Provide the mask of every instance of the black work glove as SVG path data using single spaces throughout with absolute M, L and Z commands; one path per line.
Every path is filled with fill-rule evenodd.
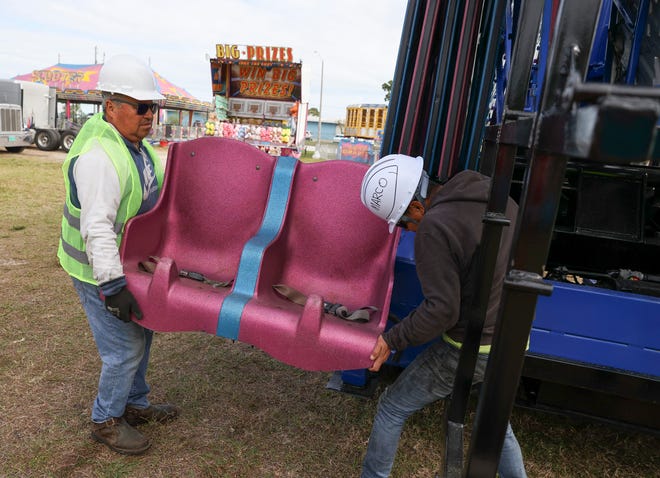
M 119 319 L 127 323 L 131 321 L 131 314 L 134 314 L 138 320 L 142 319 L 142 312 L 136 300 L 130 291 L 125 286 L 116 294 L 105 297 L 105 306 L 107 310 Z

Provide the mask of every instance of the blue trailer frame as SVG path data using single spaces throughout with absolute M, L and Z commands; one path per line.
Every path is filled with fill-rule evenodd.
M 519 390 L 518 405 L 572 413 L 643 428 L 656 432 L 660 429 L 660 415 L 656 407 L 660 399 L 660 297 L 602 288 L 602 281 L 587 279 L 582 285 L 549 280 L 554 290 L 552 296 L 539 298 Z M 621 60 L 627 68 L 623 72 L 625 84 L 634 85 L 643 32 L 648 20 L 649 0 L 638 0 L 636 12 L 628 12 L 630 5 L 617 0 L 604 0 L 599 18 L 587 76 L 588 81 L 611 82 L 613 52 L 608 40 L 608 32 L 615 17 L 629 32 L 628 57 Z M 391 310 L 394 320 L 401 320 L 418 304 L 422 297 L 414 266 L 413 233 L 403 233 L 398 247 Z M 538 111 L 546 67 L 552 22 L 544 21 L 541 28 L 537 59 L 532 69 L 525 111 Z M 581 231 L 583 236 L 593 234 L 595 241 L 625 241 L 625 248 L 643 250 L 635 260 L 635 265 L 644 264 L 643 255 L 654 252 L 655 244 L 647 247 L 642 236 L 617 237 L 616 233 Z M 340 387 L 347 391 L 370 390 L 369 383 L 374 377 L 366 370 L 340 371 Z M 492 113 L 493 123 L 501 122 L 508 66 L 506 61 L 498 64 L 496 75 L 496 92 Z M 506 19 L 499 51 L 510 58 L 513 33 L 517 20 L 519 2 L 508 3 Z M 388 361 L 387 365 L 404 368 L 424 346 L 407 350 Z M 552 18 L 558 0 L 545 0 L 544 18 Z M 649 176 L 647 166 L 635 170 L 645 178 Z M 594 393 L 609 406 L 599 408 Z M 558 224 L 559 233 L 576 233 L 575 227 L 569 232 Z M 654 163 L 659 160 L 657 140 Z M 591 270 L 599 269 L 595 263 Z M 392 116 L 403 114 L 395 111 Z M 627 167 L 624 176 L 630 172 Z

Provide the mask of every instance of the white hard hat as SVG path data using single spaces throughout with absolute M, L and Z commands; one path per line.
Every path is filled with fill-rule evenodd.
M 100 91 L 109 93 L 126 95 L 139 101 L 148 100 L 161 100 L 165 98 L 158 90 L 153 73 L 150 67 L 132 55 L 116 55 L 111 58 L 104 64 L 99 73 L 97 88 Z
M 362 181 L 361 196 L 362 203 L 373 213 L 387 222 L 391 234 L 405 212 L 417 192 L 425 199 L 428 185 L 428 178 L 423 169 L 424 162 L 422 157 L 413 157 L 401 154 L 393 154 L 384 157 L 374 163 L 367 171 Z

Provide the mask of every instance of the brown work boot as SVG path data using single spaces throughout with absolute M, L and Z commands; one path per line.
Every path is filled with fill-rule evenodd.
M 126 407 L 123 417 L 127 423 L 133 426 L 151 422 L 163 423 L 176 418 L 179 414 L 179 408 L 173 405 L 165 403 L 166 404 L 152 404 L 148 407 L 143 409 L 137 408 L 130 405 Z
M 97 441 L 106 445 L 111 449 L 116 452 L 129 455 L 138 455 L 144 453 L 151 445 L 150 440 L 143 435 L 137 430 L 127 423 L 123 417 L 113 418 L 101 423 L 92 422 L 92 437 Z

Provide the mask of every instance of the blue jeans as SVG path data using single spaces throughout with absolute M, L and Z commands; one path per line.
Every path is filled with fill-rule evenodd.
M 404 423 L 408 417 L 425 406 L 438 400 L 446 398 L 452 391 L 454 377 L 458 362 L 460 351 L 441 339 L 427 348 L 406 367 L 394 383 L 385 390 L 380 398 L 363 464 L 361 478 L 385 478 L 389 476 Z M 516 477 L 526 477 L 520 447 L 508 423 L 498 469 L 499 476 L 503 478 Z M 483 381 L 488 356 L 480 353 L 475 368 L 474 383 Z
M 97 395 L 92 408 L 92 421 L 99 423 L 114 417 L 122 417 L 128 404 L 137 408 L 145 408 L 149 406 L 147 395 L 150 390 L 145 378 L 148 364 L 153 332 L 133 322 L 126 323 L 120 320 L 106 310 L 97 286 L 71 278 L 88 319 L 102 363 Z

